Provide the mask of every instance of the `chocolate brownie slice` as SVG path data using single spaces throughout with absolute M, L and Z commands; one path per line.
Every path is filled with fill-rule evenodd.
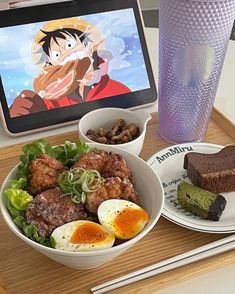
M 235 191 L 235 146 L 227 146 L 221 150 L 217 153 L 211 154 L 207 154 L 192 152 L 186 154 L 184 160 L 184 168 L 187 169 L 188 175 L 193 184 L 214 193 L 219 193 L 226 192 Z

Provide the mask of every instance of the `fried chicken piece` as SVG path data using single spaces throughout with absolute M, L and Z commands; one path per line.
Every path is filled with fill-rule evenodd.
M 122 179 L 118 177 L 111 177 L 113 178 L 109 178 L 105 179 L 105 181 L 95 192 L 89 193 L 86 196 L 85 207 L 92 213 L 97 214 L 97 210 L 100 204 L 104 201 L 110 199 L 122 199 L 127 200 L 133 202 L 137 204 L 139 203 L 138 195 L 136 191 L 135 191 L 131 182 L 127 179 Z
M 50 156 L 46 154 L 41 154 L 39 157 L 33 160 L 29 168 L 30 187 L 29 189 L 32 194 L 34 195 L 43 191 L 47 189 L 54 188 L 57 186 L 57 179 L 58 177 L 65 169 L 61 162 Z
M 48 237 L 52 232 L 56 228 L 66 223 L 77 220 L 84 220 L 88 219 L 88 216 L 83 205 L 72 202 L 70 197 L 63 195 L 62 191 L 58 187 L 56 188 L 47 190 L 37 195 L 33 200 L 28 206 L 26 213 L 27 222 L 37 227 L 39 231 L 39 235 Z
M 92 152 L 85 154 L 81 156 L 79 161 L 73 166 L 76 168 L 82 168 L 86 170 L 90 169 L 94 169 L 100 172 L 101 176 L 105 178 L 114 177 L 118 177 L 122 179 L 130 179 L 132 182 L 132 174 L 130 170 L 127 166 L 125 161 L 122 157 L 121 155 L 115 154 L 111 152 L 101 151 L 95 151 L 97 152 Z

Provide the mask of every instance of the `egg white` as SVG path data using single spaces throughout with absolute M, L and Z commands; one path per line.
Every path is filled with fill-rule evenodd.
M 103 227 L 104 227 L 112 233 L 118 238 L 120 239 L 127 240 L 132 238 L 142 231 L 149 219 L 149 217 L 146 211 L 135 203 L 126 200 L 118 199 L 110 199 L 101 203 L 99 207 L 97 212 L 99 221 Z M 137 210 L 145 214 L 145 217 L 141 217 L 137 223 L 133 223 L 133 232 L 131 235 L 126 233 L 125 228 L 123 230 L 116 226 L 115 221 L 116 217 L 122 213 L 126 208 L 130 208 L 134 210 Z
M 78 252 L 81 251 L 90 251 L 103 249 L 112 247 L 114 243 L 115 239 L 115 236 L 99 224 L 89 221 L 81 220 L 76 221 L 70 222 L 59 227 L 54 230 L 51 235 L 51 244 L 52 242 L 54 248 L 66 251 Z M 98 227 L 96 228 L 105 235 L 105 239 L 101 241 L 98 241 L 93 243 L 87 242 L 89 243 L 71 243 L 70 240 L 75 231 L 84 224 L 91 224 Z

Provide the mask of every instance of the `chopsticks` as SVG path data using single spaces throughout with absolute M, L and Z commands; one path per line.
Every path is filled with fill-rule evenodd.
M 235 234 L 230 236 L 200 247 L 187 252 L 154 264 L 131 273 L 123 276 L 104 283 L 92 288 L 91 291 L 94 294 L 99 294 L 107 292 L 124 286 L 156 275 L 165 272 L 203 259 L 209 257 L 231 250 L 235 248 Z

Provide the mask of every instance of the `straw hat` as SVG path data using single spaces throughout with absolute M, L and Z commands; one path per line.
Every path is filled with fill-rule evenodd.
M 101 33 L 97 30 L 96 26 L 79 17 L 75 18 L 75 17 L 71 18 L 67 18 L 50 21 L 46 23 L 36 35 L 33 42 L 32 49 L 33 59 L 35 63 L 40 64 L 45 63 L 45 59 L 47 59 L 46 55 L 43 53 L 42 48 L 42 42 L 40 42 L 43 38 L 45 35 L 43 31 L 47 32 L 51 32 L 60 29 L 70 28 L 79 30 L 87 34 L 92 43 L 93 52 L 94 51 L 103 47 L 103 37 Z
M 61 19 L 50 21 L 42 28 L 43 31 L 50 32 L 57 30 L 57 29 L 70 28 L 79 30 L 83 32 L 88 32 L 88 33 L 94 30 L 96 30 L 96 34 L 100 34 L 97 30 L 95 26 L 81 18 L 64 18 L 66 19 Z M 39 44 L 41 40 L 45 35 L 42 31 L 39 31 L 37 35 L 35 36 L 34 41 L 34 42 Z

